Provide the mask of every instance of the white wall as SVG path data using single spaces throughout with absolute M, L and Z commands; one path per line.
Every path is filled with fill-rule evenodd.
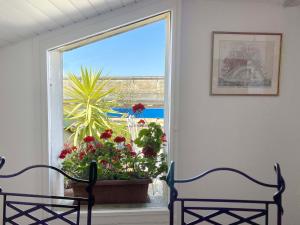
M 83 22 L 71 25 L 62 29 L 47 33 L 0 50 L 0 103 L 1 107 L 0 114 L 0 155 L 5 156 L 7 162 L 0 174 L 16 171 L 29 165 L 35 164 L 48 163 L 49 161 L 48 146 L 55 143 L 48 141 L 48 128 L 47 99 L 48 101 L 47 91 L 50 87 L 51 80 L 47 76 L 47 50 L 58 46 L 126 24 L 169 10 L 173 11 L 173 17 L 176 22 L 175 16 L 178 0 L 168 0 L 164 1 L 154 0 L 150 1 L 144 1 L 88 20 Z M 119 210 L 112 212 L 98 212 L 94 214 L 94 224 L 105 225 L 112 224 L 121 224 L 125 225 L 142 224 L 152 225 L 157 224 L 167 224 L 167 210 L 165 207 L 158 209 L 142 209 L 137 212 L 129 209 L 128 212 Z M 23 192 L 34 193 L 45 193 L 49 188 L 48 181 L 48 177 L 43 174 L 29 174 L 23 176 L 14 183 L 15 184 L 0 180 L 0 185 L 5 190 L 20 192 L 21 188 Z
M 0 68 L 1 72 L 0 81 L 0 100 L 1 104 L 0 133 L 0 154 L 5 156 L 8 162 L 3 169 L 5 171 L 11 171 L 19 169 L 34 162 L 35 163 L 40 162 L 41 156 L 41 125 L 40 105 L 41 101 L 40 94 L 40 79 L 39 74 L 35 73 L 34 68 L 33 41 L 29 40 L 5 49 L 1 50 L 0 55 Z M 40 191 L 40 183 L 28 182 L 22 182 L 22 188 L 26 190 L 31 190 Z M 17 186 L 10 191 L 17 190 L 21 186 Z M 29 178 L 30 176 L 24 176 Z M 31 176 L 31 179 L 35 178 Z
M 300 94 L 298 68 L 300 53 L 300 8 L 283 8 L 277 4 L 248 0 L 183 0 L 180 21 L 176 21 L 181 32 L 179 44 L 176 33 L 173 37 L 175 42 L 175 52 L 182 52 L 173 59 L 182 59 L 175 63 L 174 73 L 181 77 L 174 85 L 175 110 L 180 107 L 180 111 L 174 111 L 174 121 L 179 124 L 172 129 L 177 137 L 177 173 L 179 177 L 186 177 L 216 166 L 229 166 L 244 170 L 260 179 L 273 182 L 275 178 L 272 166 L 276 160 L 280 163 L 287 182 L 287 190 L 284 196 L 285 213 L 283 225 L 299 225 L 300 197 L 300 178 L 297 172 L 299 163 L 300 120 L 298 118 L 300 107 L 297 99 Z M 0 50 L 0 154 L 7 158 L 6 172 L 29 164 L 45 162 L 45 147 L 47 147 L 47 125 L 46 90 L 47 86 L 46 67 L 46 49 L 128 22 L 170 8 L 176 9 L 178 1 L 156 1 L 152 0 L 128 9 L 124 9 L 32 39 L 20 43 Z M 281 83 L 281 91 L 279 97 L 250 97 L 210 96 L 211 34 L 212 30 L 231 31 L 284 32 Z M 232 189 L 232 194 L 250 196 L 257 194 L 259 198 L 269 196 L 265 191 L 257 192 L 240 182 L 238 187 Z M 19 182 L 17 188 L 23 188 L 37 192 L 41 191 L 40 175 L 25 182 Z M 185 189 L 191 192 L 207 194 L 208 191 L 192 187 Z M 209 186 L 210 191 L 218 192 L 217 186 Z M 232 185 L 228 181 L 225 187 Z M 234 176 L 231 181 L 237 181 Z M 214 184 L 220 182 L 210 181 Z M 175 69 L 180 68 L 179 73 Z
M 287 189 L 284 195 L 284 207 L 286 212 L 284 218 L 284 225 L 299 225 L 300 197 L 300 177 L 298 173 L 299 169 L 300 150 L 300 122 L 299 118 L 300 106 L 299 102 L 300 90 L 298 85 L 300 81 L 299 70 L 300 46 L 300 8 L 283 8 L 276 4 L 260 3 L 258 1 L 188 0 L 182 2 L 181 52 L 180 93 L 179 133 L 179 143 L 178 164 L 180 177 L 195 175 L 198 171 L 220 166 L 229 166 L 243 170 L 256 177 L 271 183 L 275 182 L 275 174 L 272 167 L 275 162 L 281 163 L 283 173 L 287 183 Z M 276 97 L 210 96 L 211 35 L 212 31 L 284 32 L 280 94 Z M 232 188 L 231 179 L 226 181 L 221 178 L 218 182 L 219 186 L 209 186 L 210 192 L 231 192 L 236 196 L 243 196 L 272 197 L 263 191 L 254 191 L 255 186 L 247 187 L 238 177 L 234 177 L 239 187 Z M 199 188 L 192 187 L 189 191 L 199 192 L 199 189 L 206 194 L 209 191 Z M 220 181 L 224 181 L 226 185 L 220 185 Z

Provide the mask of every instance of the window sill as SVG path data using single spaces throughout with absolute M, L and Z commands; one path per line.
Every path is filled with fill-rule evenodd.
M 159 225 L 168 225 L 168 214 L 169 214 L 165 198 L 159 197 L 152 197 L 150 203 L 138 204 L 111 204 L 95 205 L 93 208 L 92 224 L 95 225 Z M 84 210 L 82 221 L 84 221 L 86 217 L 86 210 Z
M 105 209 L 95 206 L 93 210 L 92 219 L 92 224 L 95 225 L 158 225 L 156 224 L 163 225 L 168 225 L 168 211 L 167 207 L 140 208 L 131 208 L 109 209 Z M 86 211 L 82 216 L 82 221 L 86 220 Z
M 168 208 L 166 207 L 157 207 L 149 208 L 151 207 L 145 208 L 122 208 L 116 209 L 118 208 L 112 209 L 108 209 L 98 208 L 96 205 L 93 210 L 93 212 L 94 214 L 105 215 L 105 214 L 110 215 L 115 215 L 115 214 L 119 215 L 140 214 L 159 214 L 167 212 L 168 214 Z

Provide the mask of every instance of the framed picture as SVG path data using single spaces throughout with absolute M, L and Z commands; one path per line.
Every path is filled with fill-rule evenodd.
M 279 95 L 279 81 L 281 54 L 281 50 L 282 34 L 278 33 L 248 33 L 226 32 L 213 32 L 212 66 L 211 89 L 211 95 Z

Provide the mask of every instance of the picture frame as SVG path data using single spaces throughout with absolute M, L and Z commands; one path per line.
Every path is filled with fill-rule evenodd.
M 261 33 L 239 32 L 224 32 L 214 31 L 212 40 L 213 44 L 212 51 L 211 88 L 211 95 L 264 95 L 279 96 L 280 71 L 281 55 L 282 37 L 282 33 Z

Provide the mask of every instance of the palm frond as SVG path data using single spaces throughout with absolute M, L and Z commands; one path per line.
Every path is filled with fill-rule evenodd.
M 109 79 L 103 80 L 102 71 L 93 72 L 92 70 L 81 66 L 80 76 L 70 73 L 68 75 L 68 82 L 64 89 L 64 94 L 65 98 L 64 103 L 64 119 L 69 122 L 65 129 L 73 132 L 70 137 L 72 138 L 75 145 L 81 141 L 85 136 L 92 135 L 97 138 L 102 130 L 114 128 L 119 131 L 125 132 L 126 124 L 116 123 L 109 118 L 108 113 L 118 113 L 113 108 L 118 106 L 122 100 L 119 96 L 120 96 L 118 87 L 112 87 Z

